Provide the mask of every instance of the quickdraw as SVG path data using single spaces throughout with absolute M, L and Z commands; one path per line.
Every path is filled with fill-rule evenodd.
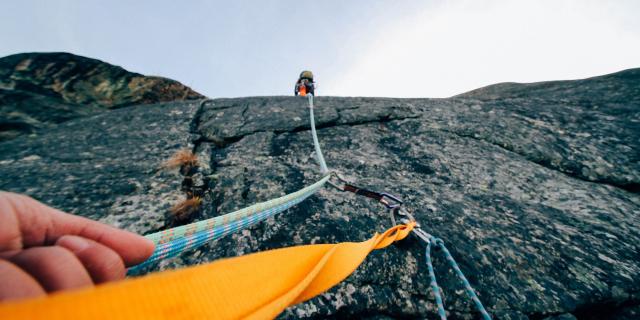
M 351 192 L 358 195 L 373 199 L 384 205 L 388 209 L 393 226 L 397 225 L 397 221 L 403 224 L 414 223 L 413 234 L 426 245 L 425 257 L 430 278 L 430 286 L 434 294 L 439 316 L 441 320 L 446 320 L 446 314 L 443 301 L 437 281 L 431 259 L 431 247 L 433 246 L 443 252 L 449 264 L 464 287 L 465 291 L 474 304 L 484 320 L 490 320 L 491 317 L 482 304 L 477 295 L 455 260 L 444 244 L 443 240 L 432 235 L 424 230 L 412 215 L 407 211 L 403 207 L 404 202 L 398 197 L 386 192 L 378 192 L 355 186 L 345 180 L 337 172 L 332 172 L 330 177 L 339 182 L 337 183 L 330 180 L 326 183 L 341 192 Z

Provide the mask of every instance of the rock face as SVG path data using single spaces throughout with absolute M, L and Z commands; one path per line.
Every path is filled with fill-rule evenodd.
M 640 145 L 639 70 L 635 69 L 604 77 L 541 86 L 524 96 L 526 85 L 513 85 L 485 95 L 478 91 L 448 99 L 316 98 L 316 123 L 327 164 L 354 184 L 399 195 L 426 231 L 442 238 L 491 314 L 498 319 L 635 319 L 640 311 Z M 194 102 L 174 102 L 149 106 L 124 108 L 66 122 L 37 137 L 24 136 L 0 144 L 0 188 L 27 194 L 59 208 L 143 234 L 165 228 L 170 206 L 183 199 L 184 175 L 161 169 L 162 163 L 174 153 L 187 147 L 199 156 L 200 167 L 193 176 L 205 190 L 201 213 L 191 219 L 204 219 L 291 192 L 315 181 L 319 176 L 310 135 L 306 100 L 298 97 L 255 97 Z M 286 310 L 280 318 L 363 318 L 380 319 L 437 317 L 424 257 L 424 245 L 416 239 L 407 239 L 392 247 L 372 253 L 353 275 L 325 294 Z M 383 207 L 367 199 L 325 188 L 299 205 L 260 224 L 156 266 L 166 269 L 297 244 L 364 240 L 392 225 Z M 439 251 L 434 253 L 434 264 L 450 318 L 473 319 L 478 317 Z
M 640 102 L 640 88 L 638 84 L 640 77 L 640 69 L 630 69 L 610 74 L 581 80 L 539 82 L 535 83 L 500 83 L 481 88 L 455 96 L 461 98 L 473 98 L 485 100 L 498 100 L 508 98 L 528 98 L 572 102 L 579 102 L 589 105 L 601 103 L 616 103 L 627 104 Z
M 0 58 L 0 141 L 10 139 L 25 133 L 33 133 L 40 129 L 49 128 L 53 125 L 74 118 L 96 113 L 102 110 L 134 105 L 183 100 L 201 99 L 203 96 L 176 81 L 160 77 L 144 76 L 104 62 L 67 53 L 23 53 Z

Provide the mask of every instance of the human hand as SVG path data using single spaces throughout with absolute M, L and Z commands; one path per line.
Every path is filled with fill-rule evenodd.
M 47 206 L 27 196 L 0 191 L 0 301 L 14 299 L 42 296 L 50 292 L 84 287 L 105 282 L 123 279 L 126 273 L 125 266 L 131 266 L 146 260 L 154 251 L 154 244 L 144 237 L 85 218 L 65 213 Z

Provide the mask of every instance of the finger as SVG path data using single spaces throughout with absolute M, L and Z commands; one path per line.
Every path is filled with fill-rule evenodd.
M 22 240 L 19 221 L 15 213 L 15 209 L 12 205 L 12 202 L 5 200 L 8 193 L 0 192 L 0 221 L 3 221 L 0 224 L 0 252 L 11 250 L 18 250 L 22 248 Z
M 139 263 L 147 259 L 153 252 L 154 244 L 149 240 L 141 236 L 122 230 L 85 218 L 68 214 L 45 205 L 31 198 L 21 195 L 5 192 L 0 192 L 0 211 L 8 211 L 8 215 L 13 215 L 18 222 L 21 238 L 22 246 L 26 247 L 53 244 L 62 236 L 67 234 L 76 235 L 99 242 L 112 249 L 120 255 L 127 266 Z M 10 230 L 9 237 L 15 237 L 15 230 Z M 8 249 L 17 249 L 11 247 Z
M 84 287 L 93 285 L 91 278 L 82 264 L 75 255 L 68 250 L 58 246 L 53 246 L 49 247 L 39 247 L 27 249 L 10 258 L 10 261 L 34 277 L 47 292 Z
M 12 263 L 6 260 L 0 260 L 0 286 L 0 301 L 3 301 L 15 299 L 21 299 L 42 296 L 46 294 L 44 290 L 33 277 Z
M 139 235 L 112 227 L 92 220 L 63 213 L 58 211 L 53 224 L 52 233 L 56 239 L 64 235 L 76 235 L 93 240 L 110 248 L 118 254 L 127 266 L 135 265 L 144 261 L 152 254 L 155 246 L 153 242 Z
M 71 251 L 82 263 L 90 275 L 94 283 L 101 283 L 109 281 L 113 281 L 123 279 L 126 273 L 124 262 L 120 256 L 113 250 L 97 242 L 77 236 L 66 235 L 57 240 L 56 245 L 63 247 Z
M 8 259 L 18 253 L 22 251 L 22 249 L 15 250 L 1 251 L 1 248 L 0 251 L 0 259 Z

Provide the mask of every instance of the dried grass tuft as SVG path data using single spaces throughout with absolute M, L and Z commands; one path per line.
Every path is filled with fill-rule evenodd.
M 187 149 L 179 150 L 169 159 L 161 166 L 164 168 L 171 169 L 186 166 L 193 167 L 198 165 L 198 158 L 194 153 Z
M 175 205 L 171 209 L 171 213 L 176 221 L 184 221 L 199 211 L 202 201 L 200 197 L 192 197 L 194 198 L 187 199 Z

